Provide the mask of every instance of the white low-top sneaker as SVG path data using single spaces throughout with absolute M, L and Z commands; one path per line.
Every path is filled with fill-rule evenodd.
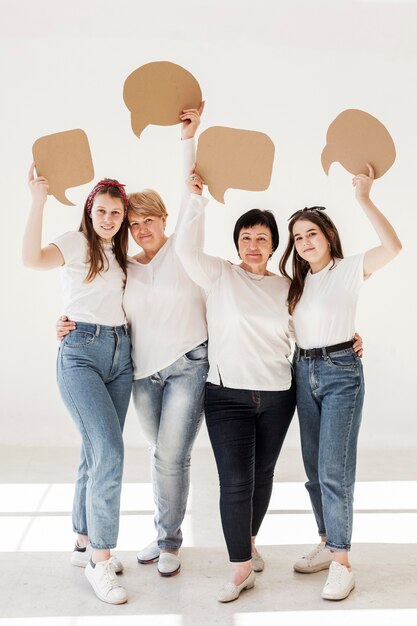
M 355 586 L 353 572 L 341 564 L 335 561 L 333 561 L 330 566 L 329 573 L 321 595 L 323 599 L 332 600 L 342 600 L 348 596 Z
M 160 554 L 160 550 L 157 541 L 154 541 L 138 552 L 137 557 L 137 561 L 141 564 L 149 564 L 154 563 L 158 561 Z
M 159 556 L 158 567 L 158 571 L 161 576 L 165 577 L 169 577 L 174 576 L 180 572 L 181 563 L 178 555 L 172 553 L 166 552 L 162 552 Z
M 295 571 L 302 573 L 314 573 L 323 570 L 328 569 L 333 561 L 333 554 L 329 549 L 325 548 L 325 542 L 320 542 L 317 546 L 306 555 L 297 561 L 293 566 Z
M 90 560 L 93 552 L 93 548 L 89 545 L 87 547 L 81 548 L 76 541 L 75 546 L 70 558 L 71 563 L 76 566 L 80 567 L 85 568 Z M 116 556 L 112 555 L 110 559 L 116 573 L 120 573 L 123 572 L 124 567 L 122 563 Z
M 121 604 L 127 602 L 127 595 L 126 591 L 119 583 L 113 567 L 109 560 L 98 562 L 94 566 L 90 560 L 85 569 L 85 574 L 87 579 L 90 583 L 95 593 L 99 599 L 107 603 L 114 604 Z

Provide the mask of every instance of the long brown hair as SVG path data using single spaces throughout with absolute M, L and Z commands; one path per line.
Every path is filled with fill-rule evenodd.
M 85 279 L 86 282 L 92 282 L 96 276 L 102 272 L 107 271 L 109 266 L 107 258 L 104 252 L 101 239 L 94 229 L 92 224 L 91 211 L 95 196 L 108 194 L 112 197 L 121 199 L 124 210 L 124 218 L 120 228 L 112 240 L 113 251 L 116 259 L 126 278 L 127 272 L 128 227 L 127 219 L 126 218 L 128 201 L 122 185 L 117 180 L 105 178 L 98 183 L 89 195 L 85 203 L 81 223 L 79 229 L 85 236 L 87 240 L 89 270 Z
M 289 236 L 287 246 L 279 264 L 280 273 L 291 280 L 288 298 L 288 305 L 289 313 L 292 314 L 303 293 L 306 276 L 310 268 L 309 263 L 301 258 L 296 252 L 295 248 L 293 231 L 296 221 L 310 221 L 318 227 L 330 244 L 330 254 L 333 260 L 344 258 L 339 234 L 335 225 L 329 217 L 316 208 L 300 210 L 292 216 L 288 224 Z M 292 277 L 287 272 L 286 265 L 292 253 Z

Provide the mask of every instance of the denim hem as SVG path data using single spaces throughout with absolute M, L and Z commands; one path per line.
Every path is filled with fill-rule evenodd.
M 83 531 L 79 530 L 74 527 L 73 528 L 73 532 L 79 535 L 80 535 L 88 537 L 88 531 Z
M 108 550 L 113 549 L 117 546 L 116 545 L 115 543 L 102 546 L 97 545 L 90 541 L 90 546 L 95 550 Z
M 162 541 L 158 541 L 158 547 L 160 550 L 177 551 L 180 549 L 181 545 L 182 544 L 176 545 L 170 545 L 166 542 Z
M 331 550 L 331 551 L 338 552 L 350 551 L 351 549 L 351 544 L 347 544 L 343 545 L 339 544 L 335 544 L 331 542 L 326 541 L 326 543 L 325 547 Z

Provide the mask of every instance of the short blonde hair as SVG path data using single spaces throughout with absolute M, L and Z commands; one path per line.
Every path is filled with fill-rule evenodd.
M 129 205 L 129 210 L 137 214 L 139 212 L 146 215 L 155 215 L 159 217 L 166 218 L 168 214 L 164 203 L 160 195 L 155 191 L 151 189 L 146 189 L 140 192 L 132 193 L 128 195 Z

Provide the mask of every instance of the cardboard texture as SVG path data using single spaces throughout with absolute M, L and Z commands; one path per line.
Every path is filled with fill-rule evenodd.
M 206 130 L 199 137 L 196 160 L 196 170 L 208 186 L 210 194 L 218 201 L 224 204 L 224 193 L 229 188 L 257 191 L 262 191 L 268 188 L 271 179 L 275 148 L 273 142 L 265 133 L 217 126 Z
M 396 154 L 394 143 L 388 131 L 382 123 L 371 115 L 363 111 L 355 109 L 348 109 L 339 114 L 332 123 L 327 131 L 326 145 L 321 154 L 321 160 L 324 171 L 328 176 L 330 165 L 337 160 L 348 171 L 354 175 L 362 173 L 368 174 L 366 163 L 370 163 L 374 168 L 375 178 L 379 178 L 391 167 L 395 160 Z
M 165 126 L 181 123 L 179 116 L 185 108 L 199 108 L 202 100 L 202 94 L 199 84 L 192 74 L 180 66 L 170 62 L 161 61 L 149 63 L 138 68 L 129 75 L 124 84 L 123 99 L 131 114 L 131 124 L 134 134 L 140 137 L 144 128 L 150 124 Z
M 33 158 L 35 162 L 37 175 L 47 178 L 49 186 L 49 195 L 53 195 L 57 200 L 66 205 L 75 206 L 65 195 L 66 189 L 84 184 L 91 181 L 94 177 L 94 169 L 88 139 L 84 131 L 80 129 L 75 129 L 41 137 L 35 141 L 32 148 Z

